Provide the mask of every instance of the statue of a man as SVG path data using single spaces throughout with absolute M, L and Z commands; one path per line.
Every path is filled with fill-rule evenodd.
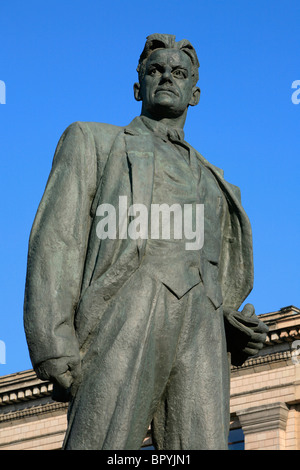
M 173 35 L 155 34 L 148 37 L 138 65 L 139 82 L 134 85 L 134 97 L 142 103 L 141 115 L 125 127 L 91 122 L 74 122 L 63 134 L 57 146 L 49 179 L 35 219 L 30 237 L 24 313 L 25 328 L 32 363 L 39 378 L 54 382 L 54 400 L 70 401 L 64 449 L 139 449 L 151 423 L 154 446 L 158 449 L 226 449 L 228 440 L 230 363 L 241 364 L 261 348 L 266 336 L 266 326 L 255 316 L 253 305 L 247 304 L 242 311 L 237 311 L 252 289 L 253 274 L 251 226 L 241 205 L 239 189 L 225 181 L 222 171 L 211 164 L 185 141 L 183 129 L 188 108 L 198 104 L 200 91 L 197 85 L 199 64 L 195 50 L 187 39 L 177 42 Z M 167 235 L 159 225 L 165 218 L 155 219 L 152 213 L 167 207 L 177 223 L 170 223 Z M 197 240 L 191 244 L 191 231 Z

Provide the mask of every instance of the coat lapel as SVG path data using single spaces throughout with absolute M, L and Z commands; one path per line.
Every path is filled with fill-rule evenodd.
M 151 134 L 141 126 L 136 124 L 135 119 L 124 131 L 127 157 L 130 165 L 132 198 L 133 205 L 144 205 L 148 212 L 148 223 L 149 225 L 150 208 L 152 200 L 154 173 L 154 146 Z M 144 253 L 146 241 L 146 238 L 138 238 L 137 244 L 140 257 L 142 257 Z

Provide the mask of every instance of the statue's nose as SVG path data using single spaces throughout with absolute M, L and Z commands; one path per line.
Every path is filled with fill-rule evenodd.
M 168 82 L 173 83 L 173 77 L 171 71 L 172 70 L 167 69 L 166 68 L 162 74 L 161 78 L 162 82 Z

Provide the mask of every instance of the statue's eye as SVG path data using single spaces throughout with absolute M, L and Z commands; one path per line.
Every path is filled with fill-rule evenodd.
M 173 76 L 175 76 L 177 78 L 186 78 L 186 76 L 187 76 L 185 71 L 181 69 L 177 69 L 173 71 Z
M 151 67 L 149 70 L 149 75 L 154 76 L 158 71 L 156 67 Z

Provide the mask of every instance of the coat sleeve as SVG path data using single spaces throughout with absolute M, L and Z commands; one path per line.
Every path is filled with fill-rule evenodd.
M 73 324 L 75 308 L 79 298 L 88 240 L 91 223 L 90 208 L 95 193 L 97 181 L 97 163 L 94 138 L 87 124 L 75 122 L 63 134 L 57 146 L 50 175 L 32 227 L 29 243 L 28 258 L 24 305 L 24 324 L 31 360 L 34 367 L 45 360 L 64 357 L 78 356 L 78 347 Z

